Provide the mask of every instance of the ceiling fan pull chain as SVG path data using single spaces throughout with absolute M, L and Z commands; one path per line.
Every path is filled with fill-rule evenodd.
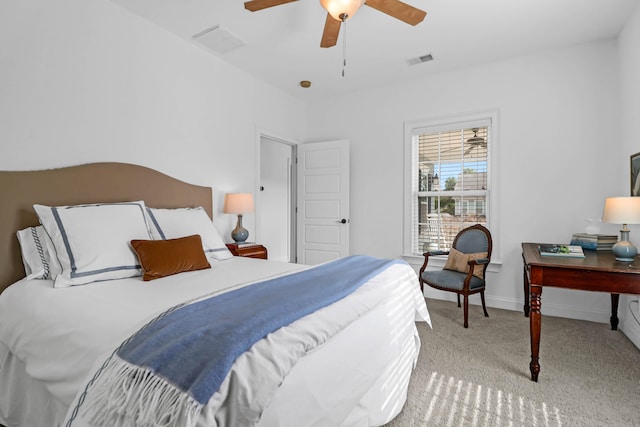
M 343 27 L 344 27 L 343 38 L 343 62 L 342 77 L 346 76 L 345 75 L 345 70 L 347 63 L 346 58 L 347 52 L 346 54 L 347 48 L 347 24 L 346 20 L 348 16 L 346 14 L 342 14 L 344 15 L 341 15 Z

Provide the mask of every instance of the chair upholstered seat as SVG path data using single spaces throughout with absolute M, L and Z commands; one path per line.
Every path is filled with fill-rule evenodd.
M 441 251 L 427 252 L 423 254 L 425 259 L 419 273 L 420 288 L 424 291 L 424 283 L 438 290 L 453 292 L 457 294 L 458 307 L 460 307 L 460 294 L 464 299 L 464 327 L 468 328 L 468 299 L 471 294 L 480 293 L 485 318 L 489 316 L 486 309 L 484 293 L 486 285 L 486 269 L 490 262 L 492 249 L 492 238 L 489 230 L 480 224 L 476 224 L 460 231 L 452 242 L 450 251 L 446 252 Z M 427 270 L 429 256 L 448 255 L 446 269 L 438 270 Z
M 421 277 L 424 282 L 437 284 L 439 288 L 443 288 L 462 291 L 464 287 L 464 282 L 468 274 L 450 270 L 437 270 L 435 271 L 427 271 L 423 272 Z M 477 277 L 473 276 L 469 283 L 469 288 L 473 290 L 474 289 L 485 287 L 485 281 Z

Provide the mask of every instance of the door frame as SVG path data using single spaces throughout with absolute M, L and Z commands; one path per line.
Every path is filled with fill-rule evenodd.
M 290 262 L 296 262 L 297 254 L 297 217 L 296 213 L 297 199 L 297 167 L 295 159 L 297 158 L 297 146 L 302 143 L 296 139 L 276 134 L 277 133 L 257 128 L 256 133 L 255 151 L 256 159 L 255 166 L 256 170 L 255 177 L 256 211 L 260 209 L 259 202 L 261 171 L 261 164 L 262 160 L 261 153 L 261 141 L 263 138 L 267 139 L 290 146 L 292 150 L 292 157 L 291 192 L 290 198 L 291 202 L 290 211 L 291 222 L 290 239 L 290 255 L 289 253 Z M 256 217 L 256 242 L 260 242 L 261 232 L 259 222 Z

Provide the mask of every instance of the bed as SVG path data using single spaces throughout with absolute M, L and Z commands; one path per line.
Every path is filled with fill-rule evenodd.
M 354 257 L 316 267 L 230 256 L 223 251 L 220 235 L 211 237 L 205 232 L 180 238 L 179 231 L 166 225 L 171 218 L 201 218 L 212 219 L 212 189 L 188 184 L 146 167 L 119 163 L 96 163 L 65 168 L 39 171 L 0 172 L 0 402 L 0 424 L 7 426 L 37 426 L 142 425 L 146 422 L 163 425 L 224 426 L 355 426 L 384 425 L 399 413 L 405 401 L 408 383 L 421 346 L 414 321 L 431 322 L 414 270 L 402 261 Z M 41 220 L 44 225 L 68 223 L 66 215 L 89 211 L 91 218 L 143 211 L 151 233 L 130 243 L 142 266 L 142 276 L 107 268 L 94 268 L 90 274 L 74 269 L 75 275 L 47 266 L 46 273 L 23 262 L 23 247 L 15 236 L 18 230 L 34 230 Z M 157 370 L 145 367 L 143 381 L 160 381 L 159 394 L 137 401 L 133 376 L 117 374 L 120 362 L 138 369 L 135 357 L 147 358 L 161 347 L 171 347 Z M 222 349 L 246 340 L 220 327 L 228 318 L 232 328 L 252 320 L 251 335 L 261 336 L 239 347 L 221 376 L 217 362 L 210 366 Z M 206 375 L 197 370 L 198 388 L 181 388 L 183 372 L 165 382 L 161 373 L 182 370 L 196 364 L 198 357 L 205 359 Z M 291 317 L 303 304 L 294 299 L 321 301 L 328 289 L 352 276 L 353 287 L 342 295 L 327 296 L 327 301 Z M 172 258 L 156 269 L 154 249 L 171 243 Z M 74 253 L 71 262 L 80 265 L 85 256 L 105 242 Z M 173 271 L 175 260 L 189 252 L 190 268 Z M 63 259 L 56 233 L 51 233 L 49 252 Z M 136 407 L 136 417 L 112 415 L 124 407 Z M 192 406 L 180 405 L 170 392 L 177 388 Z M 355 274 L 367 264 L 373 268 L 356 283 Z M 67 244 L 74 231 L 68 225 L 60 240 Z M 231 335 L 230 345 L 211 345 L 227 335 Z M 112 239 L 130 225 L 106 232 Z M 192 326 L 198 317 L 206 316 L 205 325 Z M 194 330 L 205 331 L 195 339 L 188 338 Z M 196 341 L 199 350 L 183 350 Z M 168 335 L 151 335 L 154 328 Z M 272 324 L 270 332 L 256 331 Z M 324 284 L 319 278 L 335 277 Z M 233 304 L 248 305 L 242 311 Z M 55 207 L 70 206 L 65 212 Z

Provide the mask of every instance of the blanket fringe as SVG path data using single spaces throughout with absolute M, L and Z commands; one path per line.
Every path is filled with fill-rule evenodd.
M 90 420 L 91 424 L 100 427 L 158 427 L 163 426 L 194 427 L 203 406 L 187 393 L 181 390 L 161 377 L 156 376 L 152 371 L 133 365 L 115 355 L 110 361 L 94 384 L 86 398 L 84 415 Z

